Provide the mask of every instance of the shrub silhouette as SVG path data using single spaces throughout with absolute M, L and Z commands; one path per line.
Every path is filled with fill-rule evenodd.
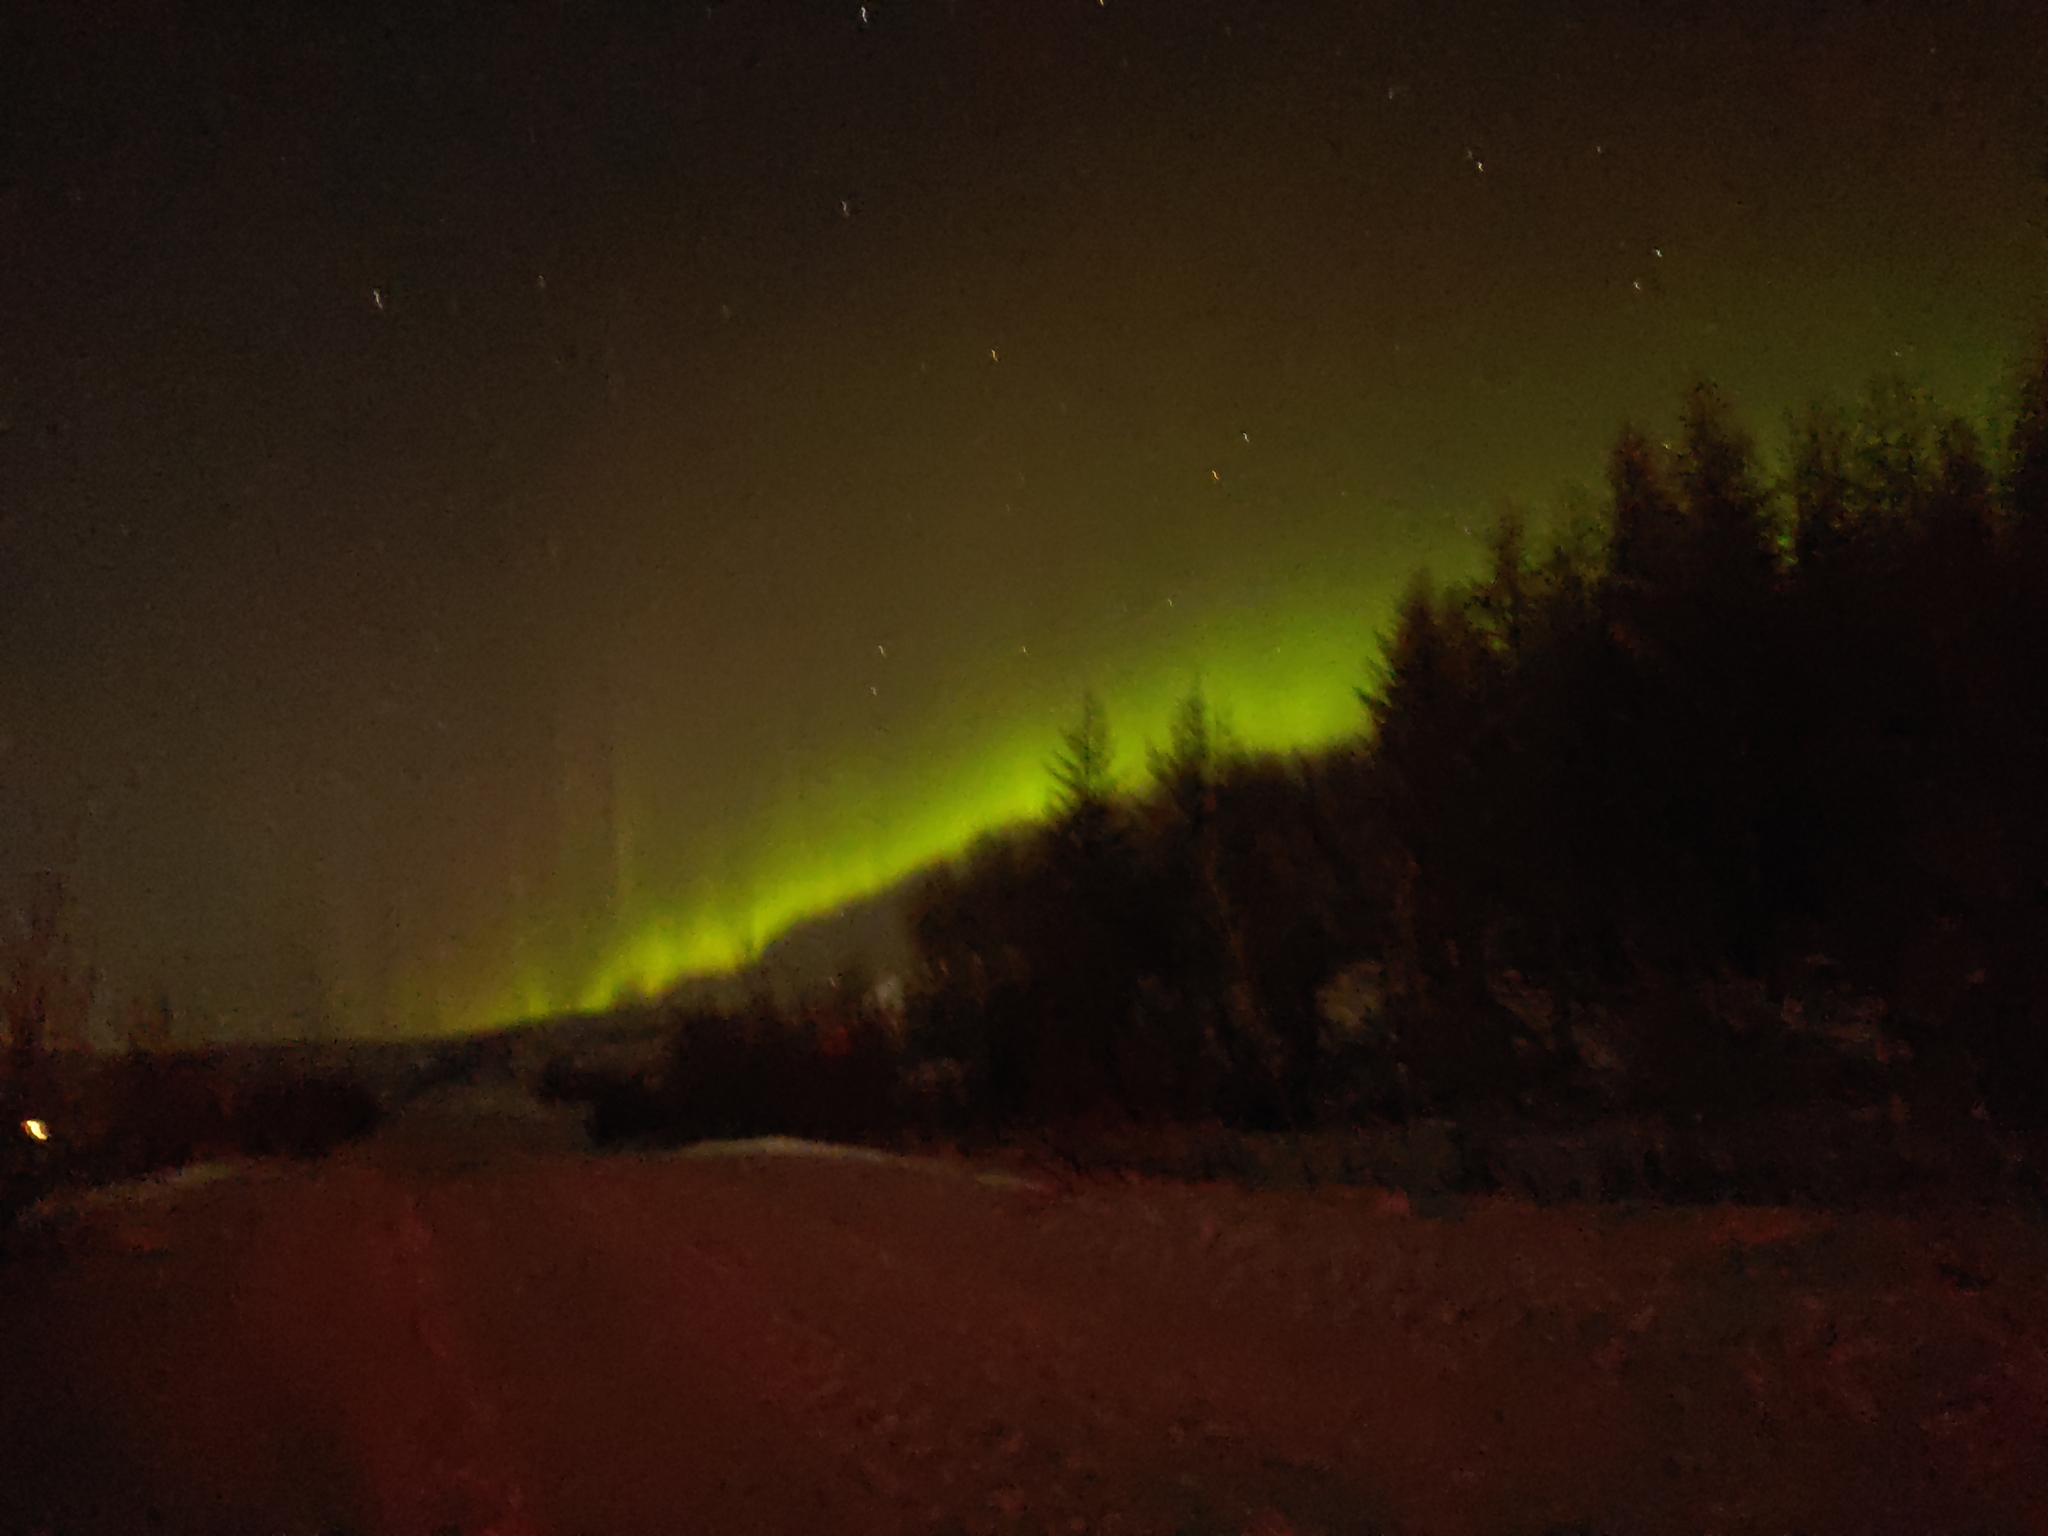
M 812 1006 L 786 1013 L 761 999 L 739 1013 L 692 1012 L 678 1019 L 657 1085 L 600 1075 L 579 1082 L 557 1080 L 555 1088 L 563 1097 L 586 1097 L 593 1103 L 590 1132 L 598 1143 L 645 1138 L 670 1142 L 783 1135 L 822 1140 L 866 1141 L 894 1134 L 903 1124 L 898 1097 L 901 1055 L 883 1020 L 874 1011 L 848 1003 Z
M 238 1148 L 251 1155 L 313 1159 L 368 1134 L 383 1120 L 383 1110 L 374 1096 L 360 1084 L 336 1075 L 318 1075 L 260 1083 L 236 1103 L 227 1121 Z

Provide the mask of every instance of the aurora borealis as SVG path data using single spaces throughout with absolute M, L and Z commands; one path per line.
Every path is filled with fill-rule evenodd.
M 1413 567 L 1467 570 L 1503 500 L 1553 507 L 1591 483 L 1621 421 L 1667 422 L 1690 379 L 1716 379 L 1769 444 L 1785 412 L 1890 372 L 1986 415 L 2048 292 L 2048 22 L 2034 5 L 1325 5 L 1126 0 L 1007 5 L 726 2 L 709 6 L 357 7 L 19 6 L 0 45 L 0 571 L 0 871 L 63 868 L 108 996 L 168 994 L 194 1032 L 424 1031 L 587 1005 L 736 960 L 790 922 L 873 889 L 1044 803 L 1046 761 L 1086 686 L 1103 694 L 1129 773 L 1197 680 L 1252 747 L 1311 745 L 1355 730 L 1380 631 Z

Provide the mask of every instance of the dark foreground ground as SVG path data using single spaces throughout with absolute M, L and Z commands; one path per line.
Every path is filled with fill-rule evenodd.
M 1766 1209 L 1635 1210 L 1478 1200 L 1428 1218 L 1371 1189 L 1291 1193 L 1145 1181 L 988 1179 L 964 1162 L 812 1156 L 793 1149 L 594 1158 L 536 1118 L 449 1113 L 405 1118 L 374 1140 L 317 1166 L 259 1165 L 58 1216 L 0 1274 L 0 1529 L 9 1532 L 433 1533 L 1278 1532 L 1928 1532 L 2048 1534 L 2048 1234 L 2020 1215 L 1825 1216 Z

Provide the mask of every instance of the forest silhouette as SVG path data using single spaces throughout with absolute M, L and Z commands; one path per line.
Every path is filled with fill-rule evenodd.
M 994 1119 L 1044 1121 L 1101 1111 L 1295 1130 L 1385 1117 L 1506 1115 L 1556 1124 L 1647 1111 L 1698 1125 L 1819 1100 L 1938 1123 L 1993 1124 L 2039 1145 L 2048 1109 L 2048 339 L 2029 360 L 2007 441 L 1988 452 L 1976 427 L 1896 383 L 1791 422 L 1785 471 L 1770 476 L 1732 410 L 1710 386 L 1695 388 L 1668 443 L 1624 430 L 1610 454 L 1604 507 L 1536 551 L 1520 518 L 1503 518 L 1483 577 L 1439 590 L 1421 574 L 1408 589 L 1356 742 L 1289 758 L 1234 753 L 1200 693 L 1187 698 L 1142 796 L 1113 793 L 1110 724 L 1091 697 L 1053 766 L 1057 804 L 1046 824 L 988 841 L 925 883 L 914 918 L 927 984 L 913 1000 L 912 1037 L 921 1050 L 961 1060 Z
M 1613 445 L 1603 503 L 1537 542 L 1518 516 L 1500 520 L 1484 574 L 1440 589 L 1421 573 L 1406 592 L 1353 740 L 1315 753 L 1249 754 L 1199 689 L 1184 699 L 1133 794 L 1106 709 L 1090 694 L 1048 763 L 1052 802 L 1042 821 L 993 834 L 915 883 L 908 913 L 920 965 L 890 990 L 849 963 L 827 996 L 717 1010 L 669 998 L 620 1015 L 620 1027 L 658 1048 L 629 1067 L 546 1033 L 532 1087 L 581 1105 L 599 1146 L 779 1134 L 892 1144 L 1204 1132 L 1239 1138 L 1381 1137 L 1378 1151 L 1324 1158 L 1327 1172 L 1459 1192 L 1508 1187 L 1545 1197 L 1890 1201 L 1917 1191 L 2048 1194 L 2048 329 L 2019 376 L 2011 428 L 1997 442 L 1898 383 L 1795 419 L 1775 473 L 1714 389 L 1694 388 L 1669 441 L 1625 429 Z M 375 1093 L 337 1068 L 173 1051 L 146 1037 L 98 1065 L 47 1047 L 66 970 L 43 924 L 5 958 L 11 1032 L 4 1087 L 16 1119 L 55 1105 L 63 1133 L 0 1158 L 0 1210 L 19 1210 L 63 1177 L 118 1178 L 223 1149 L 313 1155 L 372 1127 L 407 1092 L 535 1049 L 487 1039 L 442 1044 Z

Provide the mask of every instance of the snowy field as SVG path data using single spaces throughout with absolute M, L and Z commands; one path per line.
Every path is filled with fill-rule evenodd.
M 1080 1180 L 777 1140 L 599 1159 L 577 1148 L 574 1121 L 528 1102 L 453 1092 L 326 1164 L 195 1171 L 74 1207 L 49 1223 L 46 1245 L 0 1270 L 0 1531 L 325 1533 L 930 1532 L 1615 1532 L 2048 1532 L 2048 1240 L 2018 1216 L 1834 1217 L 1767 1209 L 1626 1210 L 1470 1200 L 1455 1219 L 1426 1219 L 1379 1190 L 1279 1193 L 1130 1179 Z

